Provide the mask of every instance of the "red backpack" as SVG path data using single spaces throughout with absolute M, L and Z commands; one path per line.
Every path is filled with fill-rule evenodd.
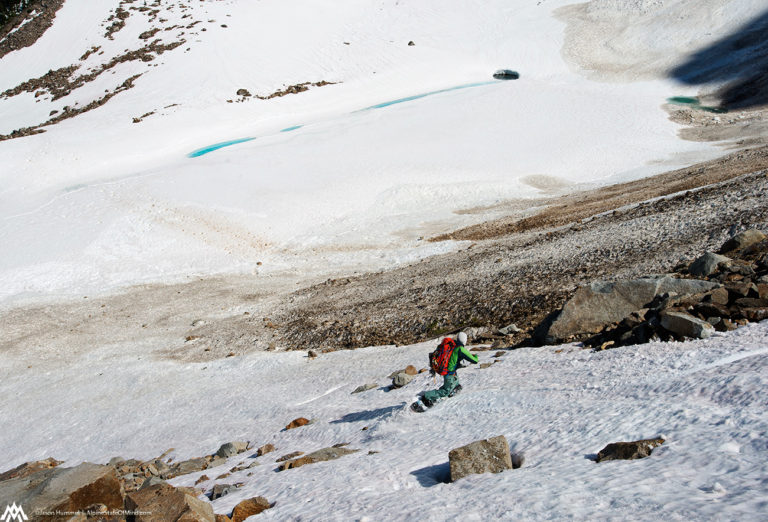
M 442 376 L 447 375 L 450 361 L 453 352 L 457 345 L 453 339 L 447 336 L 429 356 L 431 369 L 436 373 Z

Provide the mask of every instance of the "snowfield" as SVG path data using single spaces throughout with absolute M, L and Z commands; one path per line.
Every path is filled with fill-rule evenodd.
M 419 415 L 408 408 L 417 393 L 434 386 L 426 372 L 403 388 L 387 392 L 389 374 L 410 364 L 423 368 L 436 341 L 405 347 L 378 347 L 329 353 L 310 361 L 303 352 L 259 353 L 207 363 L 183 364 L 158 360 L 112 347 L 77 357 L 55 356 L 38 367 L 26 368 L 22 358 L 2 358 L 3 425 L 7 427 L 1 445 L 5 469 L 28 460 L 55 456 L 69 466 L 84 460 L 106 463 L 111 457 L 150 459 L 173 447 L 175 461 L 207 455 L 229 440 L 250 440 L 256 447 L 272 442 L 278 451 L 255 459 L 255 450 L 230 458 L 225 466 L 175 478 L 171 484 L 192 486 L 203 473 L 212 479 L 198 485 L 207 490 L 217 483 L 244 485 L 213 503 L 214 511 L 228 514 L 239 501 L 259 495 L 277 504 L 259 517 L 276 520 L 483 520 L 498 519 L 763 520 L 768 506 L 765 390 L 768 383 L 768 323 L 763 322 L 703 341 L 660 343 L 596 352 L 569 345 L 511 350 L 487 370 L 474 365 L 458 371 L 464 392 Z M 504 434 L 513 451 L 525 454 L 524 467 L 494 475 L 476 475 L 446 484 L 448 451 L 473 441 Z M 594 463 L 593 456 L 609 442 L 664 436 L 667 441 L 644 460 Z M 309 452 L 343 442 L 360 452 L 339 459 L 277 473 L 275 459 L 293 451 Z M 260 465 L 216 481 L 215 478 L 243 461 Z M 281 429 L 300 415 L 316 422 L 287 432 Z M 375 381 L 379 388 L 359 394 L 350 394 L 359 385 Z M 492 352 L 478 352 L 481 363 L 495 360 Z
M 184 43 L 149 62 L 138 60 L 121 63 L 60 99 L 29 92 L 0 100 L 0 134 L 45 121 L 49 112 L 85 106 L 139 73 L 134 86 L 95 109 L 46 128 L 45 133 L 0 143 L 0 241 L 5 247 L 0 260 L 0 300 L 5 303 L 27 298 L 101 292 L 136 283 L 182 281 L 194 275 L 229 273 L 291 274 L 295 277 L 377 270 L 450 249 L 457 245 L 425 246 L 418 239 L 488 219 L 491 213 L 458 214 L 454 212 L 586 185 L 608 183 L 645 176 L 723 154 L 714 144 L 682 141 L 662 106 L 670 95 L 697 95 L 697 89 L 666 79 L 657 59 L 654 76 L 635 82 L 596 81 L 562 58 L 566 24 L 555 12 L 570 1 L 522 2 L 344 1 L 328 6 L 309 2 L 166 1 L 155 18 L 116 1 L 67 0 L 52 26 L 35 45 L 9 54 L 0 60 L 0 91 L 59 68 L 79 64 L 78 76 L 157 39 L 164 44 Z M 681 15 L 677 24 L 653 26 L 669 67 L 761 11 L 760 2 L 738 2 L 732 17 Z M 261 97 L 296 83 L 322 81 L 337 83 L 270 100 L 237 97 L 239 88 Z M 489 81 L 501 66 L 520 71 L 522 79 L 451 91 L 452 87 Z M 109 15 L 120 5 L 130 13 L 122 29 L 105 38 Z M 246 138 L 257 138 L 192 159 L 187 154 L 213 144 Z M 645 45 L 645 25 L 622 34 L 623 44 Z M 360 111 L 378 104 L 441 90 L 446 92 L 375 110 Z M 634 2 L 625 7 L 628 18 L 654 3 Z M 147 40 L 139 37 L 153 28 L 161 30 Z

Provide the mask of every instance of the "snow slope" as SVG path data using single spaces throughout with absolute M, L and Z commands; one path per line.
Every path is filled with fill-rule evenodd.
M 207 363 L 181 365 L 147 356 L 150 344 L 105 347 L 97 353 L 77 355 L 55 354 L 29 369 L 23 354 L 1 358 L 0 403 L 5 429 L 0 445 L 4 469 L 25 461 L 53 456 L 72 466 L 83 460 L 105 462 L 117 455 L 149 459 L 174 446 L 175 461 L 209 454 L 229 440 L 250 440 L 256 447 L 272 442 L 279 450 L 256 459 L 251 451 L 229 459 L 225 466 L 173 479 L 172 484 L 192 486 L 203 473 L 212 479 L 198 485 L 209 490 L 216 483 L 245 483 L 240 489 L 212 503 L 216 513 L 228 513 L 240 500 L 261 494 L 277 505 L 259 517 L 274 520 L 488 520 L 492 519 L 709 520 L 764 520 L 766 512 L 768 457 L 765 435 L 768 425 L 765 391 L 768 384 L 768 323 L 762 322 L 703 341 L 660 343 L 595 352 L 569 345 L 511 351 L 486 370 L 473 365 L 458 372 L 465 391 L 422 415 L 407 409 L 417 392 L 434 386 L 425 372 L 404 388 L 387 392 L 388 374 L 409 364 L 423 367 L 434 342 L 404 347 L 379 347 L 330 353 L 311 361 L 302 353 L 259 353 Z M 514 451 L 525 454 L 524 467 L 497 475 L 477 475 L 446 484 L 448 451 L 465 443 L 504 434 Z M 594 464 L 593 456 L 609 442 L 660 436 L 667 440 L 646 460 Z M 275 458 L 294 451 L 308 452 L 346 441 L 360 452 L 332 461 L 277 473 Z M 285 432 L 281 428 L 299 416 L 315 419 L 314 424 Z M 220 480 L 214 478 L 241 462 L 260 464 Z M 367 382 L 378 382 L 379 388 L 353 396 L 350 391 Z M 492 352 L 481 352 L 480 362 L 493 361 Z
M 152 60 L 123 62 L 60 99 L 27 93 L 0 100 L 0 134 L 45 121 L 51 111 L 86 105 L 138 73 L 134 88 L 120 93 L 103 106 L 46 128 L 46 133 L 0 143 L 0 300 L 99 291 L 147 281 L 172 281 L 195 275 L 227 272 L 286 273 L 299 277 L 377 269 L 457 247 L 450 243 L 426 246 L 418 238 L 486 219 L 489 214 L 458 214 L 454 211 L 542 194 L 538 184 L 526 181 L 537 175 L 565 191 L 583 183 L 604 183 L 643 176 L 721 154 L 713 145 L 680 141 L 661 106 L 669 95 L 694 95 L 696 91 L 660 77 L 632 83 L 607 83 L 588 79 L 562 58 L 565 24 L 552 13 L 570 1 L 515 2 L 467 1 L 344 0 L 328 5 L 305 0 L 163 2 L 154 18 L 116 1 L 67 0 L 51 28 L 35 45 L 9 54 L 0 61 L 1 91 L 57 68 L 79 63 L 84 73 L 158 38 L 164 44 L 185 42 Z M 760 11 L 760 2 L 741 1 L 731 20 L 705 15 L 658 36 L 678 45 L 680 58 Z M 271 100 L 241 99 L 234 93 L 242 87 L 262 97 L 294 83 L 324 81 L 338 83 Z M 456 90 L 452 87 L 487 82 L 499 66 L 520 70 L 522 79 Z M 104 37 L 109 17 L 119 5 L 131 13 L 111 40 Z M 208 145 L 246 138 L 257 138 L 192 159 L 186 155 Z M 441 93 L 374 110 L 360 109 L 436 91 Z M 638 5 L 610 6 L 633 17 Z M 149 39 L 138 38 L 152 27 L 161 30 Z M 99 48 L 81 61 L 86 50 Z

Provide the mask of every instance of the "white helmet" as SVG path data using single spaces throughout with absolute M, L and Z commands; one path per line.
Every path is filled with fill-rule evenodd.
M 466 346 L 467 340 L 467 334 L 463 331 L 458 333 L 456 338 L 456 342 L 461 345 Z

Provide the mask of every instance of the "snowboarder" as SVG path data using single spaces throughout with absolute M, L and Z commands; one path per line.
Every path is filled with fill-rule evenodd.
M 456 373 L 459 363 L 465 359 L 475 365 L 478 361 L 478 357 L 466 350 L 467 336 L 465 332 L 459 332 L 455 340 L 455 347 L 452 351 L 443 375 L 444 380 L 441 388 L 425 392 L 421 400 L 426 407 L 431 407 L 439 400 L 446 397 L 450 397 L 459 392 L 462 388 L 458 380 Z M 434 367 L 430 372 L 435 373 Z

